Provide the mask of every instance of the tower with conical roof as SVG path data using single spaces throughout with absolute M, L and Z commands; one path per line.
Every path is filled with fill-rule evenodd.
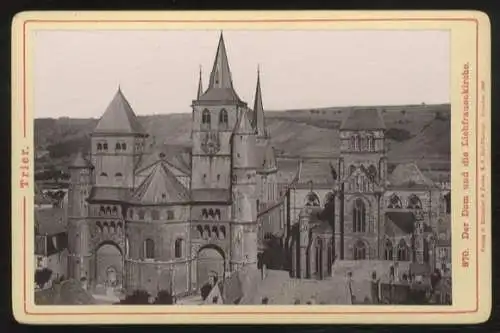
M 385 125 L 379 110 L 372 108 L 368 109 L 354 109 L 350 110 L 340 127 L 340 155 L 339 169 L 342 192 L 339 198 L 342 212 L 337 220 L 339 224 L 335 229 L 340 231 L 339 239 L 335 241 L 336 246 L 342 247 L 335 249 L 340 259 L 366 260 L 380 258 L 380 247 L 384 239 L 381 230 L 383 230 L 383 214 L 380 209 L 386 180 L 385 143 Z
M 107 187 L 125 187 L 132 188 L 136 186 L 134 176 L 134 168 L 142 155 L 146 147 L 146 141 L 147 135 L 137 118 L 131 106 L 125 97 L 121 89 L 119 87 L 116 94 L 100 119 L 91 136 L 91 145 L 92 163 L 95 167 L 96 185 Z

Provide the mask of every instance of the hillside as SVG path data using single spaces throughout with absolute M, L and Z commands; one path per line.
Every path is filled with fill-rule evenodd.
M 414 106 L 386 106 L 376 107 L 381 110 L 387 129 L 388 158 L 392 162 L 412 160 L 421 161 L 431 169 L 448 169 L 450 156 L 450 105 L 416 105 Z M 327 157 L 337 155 L 339 146 L 338 129 L 350 108 L 326 108 L 309 110 L 268 111 L 266 121 L 272 136 L 272 141 L 279 155 L 303 157 Z M 81 119 L 65 118 L 53 119 L 41 118 L 35 120 L 35 140 L 38 155 L 37 168 L 52 166 L 63 169 L 78 150 L 89 151 L 89 135 L 97 123 L 98 119 Z M 153 137 L 156 143 L 181 144 L 189 144 L 191 125 L 191 114 L 168 114 L 162 115 L 140 116 L 139 119 L 148 133 Z

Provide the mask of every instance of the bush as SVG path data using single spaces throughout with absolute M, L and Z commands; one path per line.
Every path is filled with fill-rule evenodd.
M 35 273 L 35 283 L 41 288 L 43 288 L 49 281 L 52 275 L 52 270 L 51 270 L 47 268 L 43 268 L 42 270 L 37 270 Z
M 120 304 L 150 304 L 149 302 L 149 298 L 150 296 L 148 292 L 144 290 L 136 290 L 131 294 L 126 296 L 126 298 L 121 301 L 120 300 Z

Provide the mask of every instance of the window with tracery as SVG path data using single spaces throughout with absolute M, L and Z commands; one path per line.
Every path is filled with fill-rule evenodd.
M 353 232 L 366 232 L 366 209 L 363 200 L 358 198 L 354 203 L 353 206 Z
M 366 259 L 367 251 L 366 246 L 364 242 L 360 240 L 358 240 L 354 246 L 354 260 L 364 260 Z
M 144 244 L 144 248 L 145 258 L 148 259 L 154 259 L 155 253 L 155 248 L 154 241 L 151 239 L 149 238 L 145 240 Z

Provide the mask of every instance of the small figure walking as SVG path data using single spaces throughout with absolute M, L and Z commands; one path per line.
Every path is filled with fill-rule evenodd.
M 371 299 L 373 304 L 379 304 L 380 302 L 380 278 L 377 279 L 377 275 L 375 271 L 373 273 L 372 271 L 371 288 Z

